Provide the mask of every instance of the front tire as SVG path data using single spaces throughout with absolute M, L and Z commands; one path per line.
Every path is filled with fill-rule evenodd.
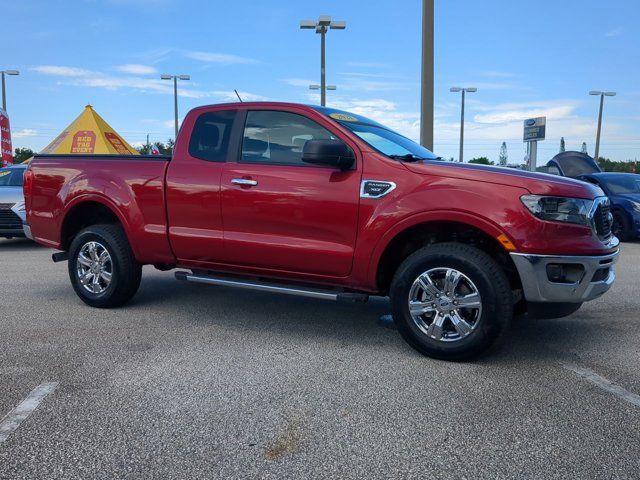
M 119 225 L 105 224 L 91 226 L 81 231 L 74 239 L 70 246 L 68 266 L 70 280 L 75 291 L 82 301 L 93 307 L 100 308 L 107 308 L 120 306 L 128 302 L 136 293 L 140 284 L 142 267 L 136 261 L 123 229 Z
M 506 330 L 513 316 L 513 298 L 507 277 L 499 265 L 487 254 L 472 246 L 456 243 L 442 243 L 423 248 L 410 255 L 399 267 L 392 281 L 390 294 L 393 317 L 403 338 L 416 350 L 430 357 L 447 360 L 464 360 L 479 355 L 490 347 Z

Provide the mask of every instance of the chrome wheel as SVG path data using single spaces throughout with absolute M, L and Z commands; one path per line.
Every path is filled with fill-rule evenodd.
M 82 287 L 87 291 L 93 294 L 100 294 L 106 291 L 112 281 L 113 269 L 112 259 L 107 249 L 101 244 L 95 241 L 91 241 L 84 244 L 79 252 L 76 263 L 76 273 Z
M 465 275 L 459 271 L 451 268 L 435 268 L 422 273 L 413 283 L 409 293 L 409 309 L 411 317 L 416 326 L 427 336 L 437 341 L 452 342 L 460 340 L 468 336 L 478 325 L 482 312 L 482 304 L 479 292 L 475 284 Z

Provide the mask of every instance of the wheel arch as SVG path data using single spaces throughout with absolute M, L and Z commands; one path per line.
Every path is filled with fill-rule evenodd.
M 60 231 L 60 245 L 62 250 L 67 250 L 76 235 L 83 229 L 89 226 L 99 224 L 119 224 L 124 230 L 126 235 L 130 238 L 128 225 L 124 217 L 117 207 L 106 199 L 99 196 L 83 196 L 77 198 L 67 206 L 61 226 Z
M 378 244 L 370 266 L 370 275 L 379 292 L 388 293 L 392 278 L 399 265 L 411 254 L 422 247 L 432 244 L 454 241 L 472 245 L 488 253 L 496 259 L 505 272 L 513 289 L 521 288 L 520 279 L 514 264 L 505 245 L 510 245 L 514 248 L 510 238 L 498 227 L 483 219 L 462 213 L 441 212 L 437 215 L 417 216 L 409 221 L 404 222 L 382 237 Z

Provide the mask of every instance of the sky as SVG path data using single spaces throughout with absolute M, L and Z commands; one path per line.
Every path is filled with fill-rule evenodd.
M 89 104 L 128 141 L 136 146 L 147 141 L 164 141 L 173 135 L 173 92 L 171 82 L 160 80 L 160 74 L 189 74 L 192 80 L 179 82 L 179 118 L 195 106 L 235 100 L 234 88 L 246 100 L 271 100 L 319 104 L 319 96 L 307 87 L 319 81 L 320 38 L 311 30 L 299 30 L 299 21 L 325 14 L 347 22 L 347 28 L 327 33 L 327 82 L 338 87 L 327 94 L 327 105 L 366 115 L 414 139 L 419 137 L 421 34 L 421 0 L 268 0 L 203 1 L 171 0 L 1 0 L 0 69 L 19 69 L 20 76 L 7 77 L 7 109 L 11 120 L 14 147 L 43 148 Z M 435 106 L 434 152 L 446 158 L 458 157 L 461 94 L 449 93 L 450 86 L 477 87 L 479 91 L 466 95 L 465 160 L 483 155 L 497 162 L 501 143 L 506 141 L 510 163 L 522 163 L 525 151 L 521 136 L 524 118 L 547 116 L 547 138 L 538 144 L 538 164 L 543 164 L 559 151 L 560 137 L 565 138 L 567 150 L 579 150 L 584 141 L 593 155 L 599 98 L 587 95 L 590 90 L 614 90 L 618 96 L 605 98 L 600 155 L 616 160 L 640 159 L 640 3 L 636 0 L 539 0 L 533 3 L 511 0 L 435 0 Z

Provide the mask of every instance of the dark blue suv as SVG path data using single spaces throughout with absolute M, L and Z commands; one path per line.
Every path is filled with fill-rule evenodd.
M 630 240 L 640 237 L 640 174 L 626 173 L 593 173 L 576 176 L 575 178 L 598 185 L 610 199 L 613 218 L 612 232 L 621 240 Z

